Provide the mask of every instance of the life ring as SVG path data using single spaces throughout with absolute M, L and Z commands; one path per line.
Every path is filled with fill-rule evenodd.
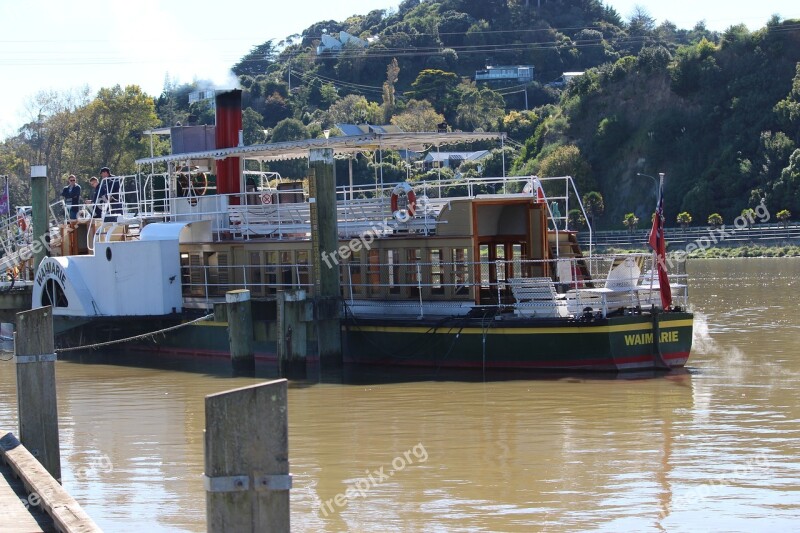
M 415 215 L 416 201 L 416 197 L 412 187 L 406 182 L 401 182 L 396 185 L 391 194 L 391 208 L 394 218 L 399 222 L 406 222 Z M 403 209 L 398 209 L 398 198 L 401 193 L 404 193 L 407 199 L 407 206 Z
M 262 204 L 267 205 L 271 204 L 272 202 L 272 196 L 270 193 L 266 192 L 261 194 L 261 198 Z
M 90 220 L 91 219 L 91 215 L 90 214 L 85 208 L 81 208 L 78 212 L 76 216 L 76 217 L 79 222 L 86 222 Z

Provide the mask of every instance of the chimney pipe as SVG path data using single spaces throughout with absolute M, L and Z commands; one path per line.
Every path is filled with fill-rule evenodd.
M 240 133 L 242 129 L 241 90 L 236 89 L 216 93 L 216 115 L 215 144 L 217 148 L 225 148 L 236 147 L 240 145 Z M 237 194 L 241 192 L 240 181 L 240 161 L 238 157 L 232 157 L 217 162 L 217 194 Z M 229 204 L 239 204 L 239 197 L 230 197 Z

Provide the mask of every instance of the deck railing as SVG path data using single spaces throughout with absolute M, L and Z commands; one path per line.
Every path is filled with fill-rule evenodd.
M 342 297 L 353 313 L 382 311 L 421 317 L 430 314 L 466 314 L 476 306 L 494 308 L 499 313 L 531 314 L 531 305 L 520 298 L 531 291 L 528 280 L 537 280 L 537 287 L 546 289 L 552 295 L 551 310 L 564 311 L 557 316 L 576 316 L 589 311 L 606 315 L 613 311 L 661 306 L 657 276 L 652 275 L 652 257 L 648 254 L 633 254 L 629 256 L 594 256 L 590 258 L 567 258 L 554 261 L 504 260 L 472 262 L 464 261 L 413 261 L 382 263 L 347 262 L 340 265 Z M 187 305 L 207 308 L 224 299 L 225 292 L 234 289 L 249 289 L 255 298 L 271 298 L 278 290 L 303 289 L 313 296 L 315 288 L 311 264 L 300 263 L 275 265 L 183 265 L 182 270 L 183 292 Z M 683 264 L 677 264 L 670 276 L 674 305 L 685 308 L 688 304 L 687 276 Z M 538 308 L 533 310 L 541 315 L 545 305 L 537 295 Z
M 152 173 L 106 178 L 108 183 L 99 185 L 115 192 L 111 201 L 85 207 L 89 213 L 97 213 L 104 218 L 109 216 L 127 219 L 160 219 L 174 221 L 190 221 L 211 219 L 214 235 L 226 234 L 234 238 L 247 239 L 256 237 L 293 238 L 310 231 L 310 209 L 305 191 L 301 188 L 278 190 L 261 184 L 256 190 L 224 195 L 216 194 L 213 185 L 183 188 L 185 196 L 176 196 L 177 185 L 173 182 L 176 178 L 167 173 Z M 547 193 L 543 200 L 547 207 L 549 228 L 557 232 L 568 229 L 568 214 L 571 202 L 578 201 L 578 207 L 583 208 L 571 177 L 538 178 L 516 177 L 455 179 L 411 183 L 416 196 L 415 216 L 408 221 L 395 220 L 391 208 L 391 199 L 396 183 L 336 187 L 339 233 L 342 238 L 354 237 L 379 227 L 427 235 L 435 232 L 438 215 L 456 198 L 475 198 L 481 196 L 536 194 L 534 183 L 536 179 Z

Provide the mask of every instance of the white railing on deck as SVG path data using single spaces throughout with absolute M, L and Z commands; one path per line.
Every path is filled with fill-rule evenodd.
M 109 205 L 105 205 L 105 214 L 120 215 L 127 218 L 153 218 L 174 221 L 212 220 L 212 229 L 215 233 L 228 232 L 234 238 L 248 239 L 258 237 L 293 238 L 310 232 L 310 211 L 306 193 L 302 189 L 278 191 L 274 189 L 261 187 L 256 191 L 221 195 L 213 194 L 214 188 L 209 186 L 207 195 L 178 197 L 171 193 L 176 187 L 167 173 L 157 173 L 109 178 L 120 182 L 121 207 L 112 211 Z M 533 184 L 534 176 L 519 177 L 454 179 L 411 183 L 416 195 L 416 215 L 408 222 L 396 221 L 391 210 L 391 197 L 396 184 L 377 185 L 339 186 L 336 190 L 340 237 L 354 237 L 369 231 L 404 231 L 428 235 L 434 232 L 440 212 L 455 198 L 474 198 L 481 195 L 520 195 L 527 184 Z M 549 228 L 557 233 L 568 229 L 568 215 L 571 198 L 577 198 L 579 207 L 583 209 L 573 180 L 569 177 L 537 179 L 551 194 L 544 199 L 547 204 Z M 554 201 L 564 206 L 563 212 L 557 217 L 551 208 Z
M 504 260 L 473 262 L 462 261 L 370 263 L 339 262 L 342 296 L 349 305 L 402 307 L 412 316 L 424 317 L 426 308 L 437 307 L 445 313 L 454 308 L 464 309 L 479 305 L 525 316 L 534 316 L 537 309 L 515 298 L 515 287 L 526 286 L 526 280 L 536 280 L 536 285 L 549 287 L 553 297 L 553 307 L 563 307 L 566 312 L 559 316 L 580 316 L 589 309 L 604 316 L 613 311 L 661 306 L 657 277 L 649 278 L 652 257 L 647 254 L 632 254 L 627 258 L 643 266 L 631 270 L 631 277 L 612 272 L 612 268 L 623 262 L 623 256 L 595 256 L 591 258 L 567 258 L 556 261 Z M 236 289 L 250 289 L 256 297 L 270 297 L 278 290 L 301 288 L 313 294 L 312 268 L 308 263 L 272 265 L 182 266 L 183 289 L 185 298 L 209 308 L 214 302 L 223 300 L 226 291 Z M 685 308 L 688 304 L 687 277 L 682 265 L 676 265 L 676 271 L 670 274 L 674 306 Z M 567 280 L 539 276 L 546 271 L 579 273 L 586 269 L 592 273 L 591 279 L 582 279 L 578 274 Z M 334 261 L 330 267 L 337 268 Z

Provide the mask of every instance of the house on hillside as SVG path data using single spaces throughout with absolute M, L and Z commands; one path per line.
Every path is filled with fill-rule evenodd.
M 423 171 L 439 168 L 449 168 L 454 171 L 463 163 L 467 161 L 480 161 L 491 153 L 487 150 L 482 150 L 471 152 L 430 152 L 421 162 Z
M 485 69 L 476 71 L 475 76 L 476 83 L 499 84 L 520 84 L 529 83 L 534 80 L 534 66 L 530 65 L 518 65 L 514 66 L 487 66 Z
M 338 36 L 334 36 L 326 34 L 323 35 L 319 45 L 317 47 L 317 54 L 320 55 L 327 53 L 336 55 L 340 53 L 345 44 L 351 44 L 359 47 L 366 48 L 368 45 L 367 41 L 354 36 L 344 31 L 340 31 Z
M 552 82 L 546 84 L 546 86 L 553 87 L 565 87 L 569 81 L 584 74 L 584 71 L 574 71 L 572 72 L 564 72 L 559 78 Z
M 350 124 L 338 123 L 334 125 L 341 131 L 344 136 L 356 136 L 375 133 L 380 134 L 405 133 L 402 129 L 395 125 Z M 405 149 L 397 150 L 399 156 L 402 160 L 410 163 L 416 161 L 421 158 L 421 153 L 416 151 Z

